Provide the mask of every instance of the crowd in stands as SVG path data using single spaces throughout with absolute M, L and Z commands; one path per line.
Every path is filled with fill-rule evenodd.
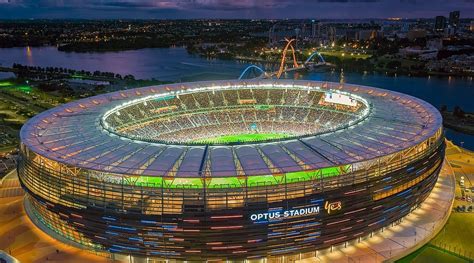
M 352 107 L 328 103 L 323 100 L 325 93 L 320 91 L 295 90 L 291 89 L 241 89 L 237 90 L 218 90 L 164 97 L 138 103 L 119 110 L 107 117 L 106 122 L 118 133 L 125 134 L 132 138 L 161 141 L 188 142 L 226 135 L 256 133 L 282 133 L 294 136 L 313 134 L 333 130 L 357 118 L 358 114 L 365 106 L 360 101 L 356 107 Z

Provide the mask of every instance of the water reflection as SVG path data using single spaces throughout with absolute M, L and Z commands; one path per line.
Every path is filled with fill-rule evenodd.
M 238 61 L 209 59 L 189 54 L 185 49 L 180 47 L 165 49 L 146 49 L 117 52 L 89 53 L 69 53 L 57 51 L 56 47 L 29 47 L 21 48 L 0 49 L 0 65 L 10 66 L 14 63 L 46 67 L 60 67 L 91 71 L 97 70 L 118 73 L 122 75 L 132 74 L 137 78 L 149 79 L 153 78 L 162 80 L 180 82 L 204 80 L 229 79 L 236 79 L 248 65 L 255 64 L 269 71 L 275 71 L 279 66 L 275 64 Z M 337 72 L 332 68 L 330 71 L 320 72 L 307 72 L 287 73 L 284 77 L 351 83 L 378 87 L 401 92 L 418 97 L 429 102 L 438 108 L 445 104 L 451 110 L 457 105 L 467 112 L 474 112 L 474 104 L 472 100 L 474 96 L 473 77 L 439 77 L 435 76 L 421 77 L 398 76 L 394 78 L 384 74 L 376 74 L 369 72 L 359 73 Z M 458 142 L 463 141 L 465 146 L 474 149 L 474 136 L 464 135 L 447 130 L 448 137 Z
M 26 49 L 26 56 L 28 61 L 28 65 L 33 66 L 34 66 L 33 59 L 32 49 L 29 47 L 31 46 L 27 46 Z

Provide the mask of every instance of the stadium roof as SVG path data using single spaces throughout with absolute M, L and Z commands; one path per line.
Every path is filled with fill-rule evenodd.
M 246 175 L 273 174 L 276 170 L 283 173 L 343 165 L 371 159 L 391 154 L 418 144 L 436 133 L 442 125 L 441 115 L 433 106 L 419 99 L 401 93 L 364 86 L 326 82 L 287 80 L 247 80 L 243 81 L 220 81 L 185 83 L 146 87 L 104 94 L 65 104 L 39 114 L 26 123 L 21 130 L 21 141 L 31 150 L 50 159 L 72 166 L 111 173 L 156 176 L 167 176 L 171 170 L 176 177 L 200 177 L 205 163 L 209 163 L 208 167 L 213 177 L 235 176 L 238 163 Z M 143 142 L 118 136 L 105 130 L 100 123 L 101 117 L 112 108 L 130 100 L 172 90 L 224 85 L 246 85 L 251 83 L 257 85 L 293 85 L 303 87 L 319 87 L 350 92 L 363 98 L 371 103 L 372 109 L 369 116 L 364 120 L 350 127 L 330 133 L 296 139 L 237 145 L 178 145 Z

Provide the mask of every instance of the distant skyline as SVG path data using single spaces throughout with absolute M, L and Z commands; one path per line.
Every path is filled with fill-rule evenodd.
M 431 18 L 438 15 L 448 16 L 450 11 L 461 10 L 461 18 L 474 18 L 474 0 L 0 0 L 0 19 L 35 18 L 63 19 L 68 18 L 95 19 L 112 19 L 116 18 L 131 19 L 160 19 L 213 18 L 241 18 L 254 19 L 258 18 L 273 19 L 296 18 L 337 19 L 386 18 L 392 17 L 411 18 Z

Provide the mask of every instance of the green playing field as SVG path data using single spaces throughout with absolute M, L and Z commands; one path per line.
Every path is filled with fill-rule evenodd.
M 251 142 L 268 140 L 285 138 L 291 136 L 291 135 L 279 133 L 255 133 L 253 134 L 245 134 L 227 135 L 210 138 L 196 140 L 195 142 L 200 143 L 211 143 L 224 144 L 228 143 L 247 142 Z

